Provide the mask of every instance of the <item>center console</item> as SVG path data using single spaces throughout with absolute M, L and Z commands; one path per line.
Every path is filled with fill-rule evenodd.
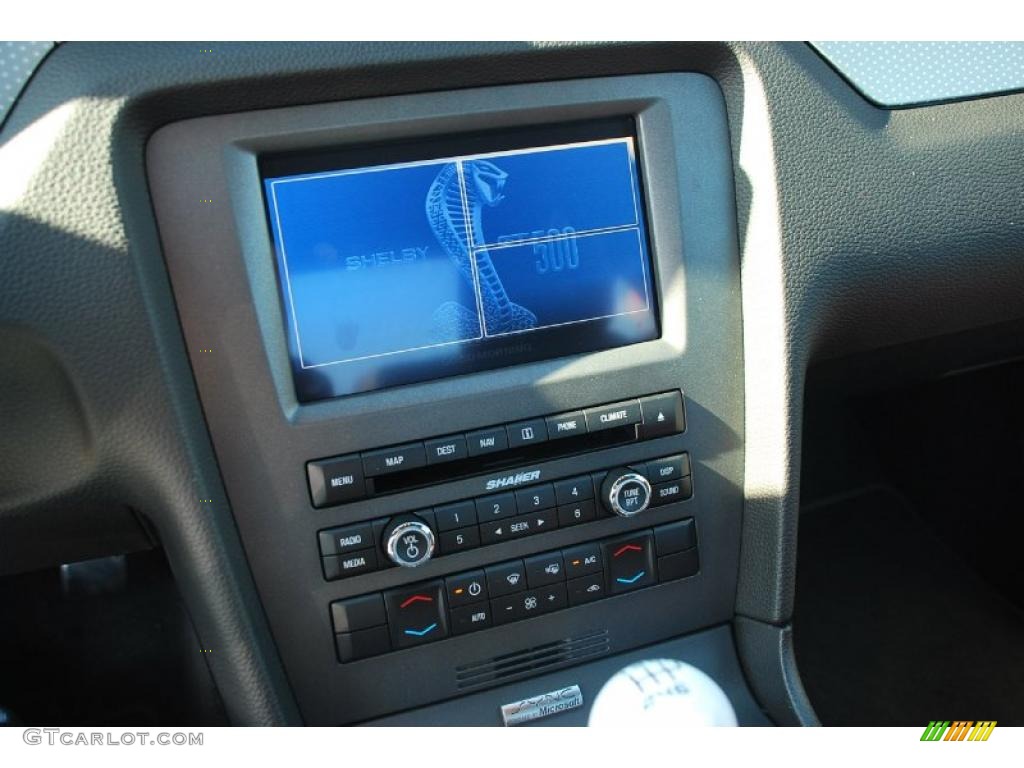
M 200 118 L 163 127 L 149 142 L 148 169 L 166 260 L 211 438 L 264 609 L 305 720 L 312 725 L 362 722 L 472 695 L 473 707 L 493 707 L 496 722 L 509 685 L 564 669 L 567 683 L 580 665 L 731 621 L 734 609 L 742 507 L 743 399 L 735 198 L 724 106 L 715 82 L 699 74 L 668 73 L 403 96 Z

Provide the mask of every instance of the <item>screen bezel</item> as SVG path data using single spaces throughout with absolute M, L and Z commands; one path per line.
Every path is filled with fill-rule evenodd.
M 296 365 L 296 331 L 277 242 L 267 217 L 264 226 L 272 247 L 273 261 L 289 353 L 293 390 L 298 403 L 307 404 L 432 381 L 439 381 L 548 360 L 556 360 L 653 341 L 661 337 L 657 276 L 654 262 L 643 170 L 641 166 L 642 148 L 634 115 L 620 115 L 595 119 L 446 134 L 399 141 L 378 141 L 356 146 L 339 146 L 260 155 L 257 159 L 264 206 L 271 211 L 265 182 L 269 179 L 507 151 L 622 138 L 632 139 L 638 213 L 641 226 L 645 278 L 650 284 L 649 306 L 642 316 L 651 322 L 650 332 L 634 340 L 610 346 L 606 339 L 615 319 L 592 320 L 582 334 L 577 327 L 548 328 L 517 336 L 476 340 L 466 356 L 448 360 L 430 359 L 427 353 L 408 353 L 403 359 L 407 373 L 402 373 L 397 360 L 375 371 L 367 364 L 360 364 L 370 384 L 345 386 L 339 382 L 352 373 L 325 367 L 313 370 Z M 424 369 L 428 365 L 435 369 L 427 374 Z

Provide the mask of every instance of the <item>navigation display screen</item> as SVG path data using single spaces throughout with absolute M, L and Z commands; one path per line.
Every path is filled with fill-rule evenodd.
M 275 246 L 297 397 L 303 402 L 646 341 L 657 337 L 655 298 L 631 121 L 618 120 L 585 127 L 554 128 L 466 142 L 499 148 L 430 156 L 459 146 L 451 141 L 319 158 L 328 170 L 305 171 L 317 158 L 278 159 L 262 165 L 270 226 Z M 394 161 L 345 167 L 362 159 L 389 158 Z M 546 138 L 562 141 L 519 146 Z M 405 159 L 420 149 L 420 159 Z

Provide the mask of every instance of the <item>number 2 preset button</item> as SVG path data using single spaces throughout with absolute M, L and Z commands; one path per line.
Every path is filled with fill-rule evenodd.
M 426 464 L 426 455 L 423 443 L 417 442 L 361 453 L 364 472 L 368 477 L 377 476 L 421 467 Z

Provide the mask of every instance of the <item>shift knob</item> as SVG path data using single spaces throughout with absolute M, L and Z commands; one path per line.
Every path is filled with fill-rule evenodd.
M 632 664 L 619 671 L 602 687 L 595 699 L 589 717 L 588 725 L 599 727 L 650 727 L 665 728 L 693 726 L 738 726 L 735 711 L 723 689 L 709 676 L 697 668 L 682 661 L 667 659 L 649 659 Z

